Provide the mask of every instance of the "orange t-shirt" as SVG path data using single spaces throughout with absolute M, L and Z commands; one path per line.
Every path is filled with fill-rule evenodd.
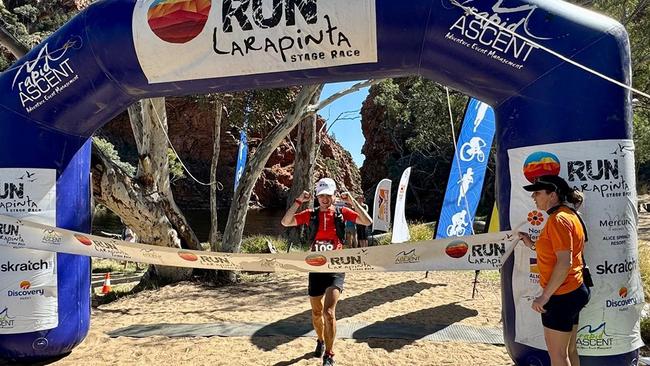
M 582 271 L 583 265 L 582 254 L 584 246 L 585 234 L 579 218 L 567 207 L 562 206 L 551 214 L 536 243 L 537 262 L 540 274 L 540 284 L 544 289 L 550 280 L 553 269 L 557 261 L 557 257 L 555 253 L 559 251 L 571 251 L 572 260 L 571 267 L 566 278 L 560 287 L 555 291 L 554 295 L 560 295 L 568 293 L 578 288 L 583 282 Z

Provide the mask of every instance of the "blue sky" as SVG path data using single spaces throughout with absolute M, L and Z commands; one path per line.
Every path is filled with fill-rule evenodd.
M 346 150 L 350 152 L 354 161 L 359 168 L 361 166 L 365 157 L 360 153 L 365 140 L 361 130 L 361 120 L 360 111 L 362 104 L 369 92 L 369 88 L 364 88 L 359 91 L 345 96 L 337 100 L 318 112 L 327 122 L 329 128 L 334 123 L 330 130 L 330 135 L 334 135 L 336 139 Z M 339 91 L 350 87 L 359 81 L 346 82 L 326 84 L 321 95 L 321 100 L 326 98 Z M 346 114 L 346 116 L 355 116 L 354 120 L 341 120 L 334 122 L 338 116 L 343 112 L 357 111 L 356 113 L 350 114 Z

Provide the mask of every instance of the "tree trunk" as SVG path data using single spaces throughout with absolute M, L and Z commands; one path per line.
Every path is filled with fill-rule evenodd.
M 308 117 L 299 124 L 298 128 L 296 150 L 294 162 L 293 182 L 288 194 L 287 203 L 287 208 L 294 204 L 294 200 L 304 191 L 313 192 L 316 149 L 316 128 L 317 114 Z M 296 246 L 302 246 L 303 237 L 302 239 L 303 227 L 301 226 L 287 228 L 286 233 L 286 237 L 289 247 Z M 315 104 L 320 97 L 320 93 L 316 93 L 312 99 L 311 103 Z M 313 207 L 313 201 L 310 201 L 300 209 Z
M 222 241 L 222 251 L 235 253 L 240 251 L 244 225 L 247 213 L 250 197 L 255 184 L 262 172 L 270 156 L 283 140 L 300 121 L 306 117 L 308 113 L 314 113 L 314 111 L 308 111 L 309 103 L 314 95 L 322 90 L 322 84 L 304 86 L 296 99 L 295 103 L 283 119 L 260 144 L 244 170 L 230 207 L 228 218 Z M 226 282 L 236 282 L 236 274 L 231 271 L 220 271 L 220 277 Z
M 213 152 L 211 164 L 210 181 L 212 184 L 210 187 L 210 199 L 211 221 L 210 235 L 209 236 L 210 247 L 212 251 L 217 252 L 220 250 L 219 239 L 217 209 L 217 194 L 218 188 L 216 183 L 217 177 L 217 172 L 218 160 L 220 153 L 220 134 L 223 106 L 223 102 L 217 98 L 215 101 L 215 114 L 213 130 Z
M 166 216 L 159 202 L 153 199 L 151 195 L 147 194 L 138 181 L 131 178 L 118 167 L 97 148 L 93 146 L 91 167 L 93 192 L 95 201 L 102 204 L 121 217 L 125 224 L 134 230 L 142 242 L 162 246 L 177 248 L 181 247 L 177 233 L 173 226 Z M 161 272 L 150 268 L 148 277 L 160 278 L 158 285 L 182 280 L 188 278 L 190 271 L 186 270 Z M 154 285 L 142 282 L 139 286 L 148 287 Z M 160 276 L 162 272 L 166 275 Z
M 174 201 L 169 179 L 169 171 L 167 151 L 168 147 L 166 135 L 167 127 L 167 121 L 164 98 L 144 99 L 130 106 L 128 110 L 132 128 L 139 154 L 138 167 L 135 179 L 140 183 L 144 194 L 151 200 L 158 204 L 161 214 L 157 223 L 154 219 L 149 224 L 154 232 L 162 220 L 170 226 L 173 233 L 172 241 L 164 242 L 158 245 L 181 247 L 179 236 L 190 249 L 201 250 L 198 240 Z M 153 284 L 163 284 L 175 282 L 189 277 L 191 270 L 181 268 L 162 266 L 150 266 L 148 275 L 142 278 L 151 280 Z M 144 242 L 156 243 L 146 240 L 150 238 L 145 234 L 140 236 Z

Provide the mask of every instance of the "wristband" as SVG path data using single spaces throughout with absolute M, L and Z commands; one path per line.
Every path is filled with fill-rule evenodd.
M 303 202 L 297 199 L 295 199 L 294 202 L 298 204 L 298 206 L 302 205 Z

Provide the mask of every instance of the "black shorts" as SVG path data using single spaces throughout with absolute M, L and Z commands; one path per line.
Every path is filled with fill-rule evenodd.
M 360 240 L 367 240 L 367 230 L 366 232 L 367 227 L 364 225 L 358 225 L 356 226 L 357 230 L 357 239 Z
M 552 295 L 547 303 L 544 307 L 546 312 L 541 315 L 543 325 L 547 328 L 563 332 L 571 332 L 574 325 L 578 324 L 580 312 L 588 302 L 590 297 L 590 291 L 583 283 L 579 288 L 566 294 L 558 295 Z
M 334 287 L 338 288 L 340 292 L 343 292 L 344 281 L 345 277 L 345 273 L 309 273 L 309 277 L 308 294 L 311 297 L 316 297 L 324 295 L 328 287 Z

